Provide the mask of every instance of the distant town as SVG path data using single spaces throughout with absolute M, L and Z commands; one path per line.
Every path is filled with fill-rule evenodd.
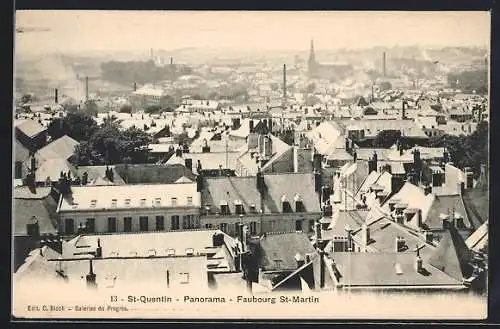
M 142 58 L 119 59 L 52 55 L 35 61 L 16 64 L 14 123 L 13 199 L 14 283 L 23 285 L 35 280 L 108 291 L 130 285 L 150 285 L 161 291 L 175 288 L 202 291 L 229 289 L 237 294 L 250 293 L 333 291 L 439 292 L 485 294 L 488 270 L 489 152 L 488 51 L 478 48 L 452 47 L 428 49 L 416 46 L 324 52 L 320 43 L 305 39 L 303 53 L 251 59 L 216 56 L 201 64 L 194 64 L 182 54 L 153 48 L 144 51 Z

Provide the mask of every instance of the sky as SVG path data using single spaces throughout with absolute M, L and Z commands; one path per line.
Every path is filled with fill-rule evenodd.
M 16 54 L 55 52 L 78 52 L 147 50 L 151 48 L 170 50 L 188 47 L 215 48 L 225 48 L 239 50 L 308 50 L 310 38 L 314 38 L 315 48 L 325 50 L 367 48 L 375 46 L 402 46 L 415 45 L 438 46 L 476 46 L 489 47 L 490 31 L 490 12 L 266 12 L 231 12 L 143 11 L 16 11 L 16 27 L 39 27 L 51 29 L 47 31 L 16 33 L 15 42 Z

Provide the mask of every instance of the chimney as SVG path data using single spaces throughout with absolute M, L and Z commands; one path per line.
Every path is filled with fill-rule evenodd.
M 40 230 L 39 226 L 38 221 L 34 215 L 31 219 L 30 223 L 29 223 L 26 225 L 27 235 L 30 237 L 37 239 L 40 237 Z
M 293 156 L 293 172 L 296 173 L 299 171 L 298 154 L 298 147 L 294 145 L 292 148 Z
M 283 108 L 286 108 L 287 102 L 287 97 L 286 90 L 287 92 L 286 79 L 286 64 L 284 64 L 283 67 Z
M 58 90 L 56 87 L 55 91 L 54 100 L 55 104 L 58 104 Z
M 176 149 L 175 154 L 177 157 L 182 157 L 182 149 L 180 146 Z
M 314 171 L 321 172 L 322 166 L 322 155 L 317 153 L 313 154 L 313 169 Z
M 260 169 L 259 169 L 256 175 L 256 180 L 257 188 L 261 194 L 264 192 L 265 184 L 264 180 L 264 176 Z
M 470 189 L 473 188 L 473 173 L 471 168 L 470 167 L 466 167 L 465 169 L 465 173 L 466 183 L 465 185 L 466 189 Z
M 89 79 L 87 75 L 85 78 L 85 98 L 88 102 L 89 99 Z
M 173 65 L 173 57 L 170 57 L 170 65 Z
M 102 256 L 102 248 L 100 243 L 100 239 L 98 237 L 97 242 L 97 247 L 95 253 L 95 257 L 97 258 L 101 258 Z
M 426 196 L 432 193 L 432 186 L 428 185 L 424 188 L 424 193 Z
M 406 118 L 406 107 L 407 103 L 406 100 L 403 100 L 402 103 L 401 118 L 403 120 L 407 119 Z
M 419 274 L 423 269 L 423 262 L 422 258 L 418 255 L 417 254 L 415 261 L 415 269 Z
M 458 192 L 460 196 L 461 195 L 464 193 L 465 188 L 465 184 L 464 182 L 461 182 L 457 183 L 457 194 Z
M 294 258 L 296 261 L 297 265 L 297 269 L 303 266 L 305 263 L 304 257 L 298 252 L 297 253 Z
M 253 119 L 250 119 L 249 124 L 249 133 L 253 133 L 254 131 L 254 124 Z
M 134 80 L 133 87 L 134 93 L 137 89 L 137 84 Z
M 186 158 L 185 161 L 185 167 L 189 169 L 191 172 L 192 170 L 192 159 L 188 158 Z
M 361 229 L 361 237 L 364 249 L 365 249 L 364 251 L 366 252 L 366 249 L 370 241 L 370 229 L 366 223 L 363 223 Z
M 315 190 L 317 193 L 321 193 L 322 181 L 322 177 L 321 172 L 315 170 L 314 172 L 315 186 Z
M 404 238 L 399 236 L 396 236 L 394 239 L 395 245 L 394 243 L 395 250 L 394 250 L 397 254 L 397 252 L 401 252 L 405 250 L 406 243 Z
M 202 153 L 209 153 L 210 151 L 210 146 L 208 146 L 208 143 L 206 139 L 203 140 Z
M 318 220 L 316 223 L 315 221 L 315 230 L 316 242 L 319 247 L 319 241 L 323 239 L 322 238 L 321 224 Z
M 87 287 L 90 288 L 94 289 L 97 288 L 96 280 L 96 276 L 94 272 L 93 271 L 93 266 L 92 259 L 90 259 L 89 262 L 89 272 L 86 276 L 86 279 Z
M 417 149 L 416 148 L 413 152 L 413 157 L 414 167 L 417 173 L 419 174 L 421 169 L 421 164 L 420 151 Z
M 386 75 L 386 52 L 383 52 L 382 57 L 382 73 L 385 78 Z
M 421 228 L 422 226 L 422 211 L 419 207 L 419 209 L 417 209 L 416 216 L 416 223 L 415 223 L 417 228 Z
M 197 192 L 201 192 L 203 188 L 203 177 L 202 175 L 198 173 L 198 175 L 196 177 L 197 188 Z
M 353 161 L 356 162 L 357 160 L 357 152 L 354 150 L 352 154 L 353 157 Z
M 373 171 L 377 171 L 378 157 L 378 156 L 375 150 L 371 158 L 368 162 L 368 172 L 371 173 Z
M 212 237 L 213 245 L 213 247 L 217 247 L 225 245 L 224 244 L 224 234 L 220 232 L 215 232 Z
M 480 177 L 486 185 L 487 183 L 488 185 L 488 174 L 486 164 L 481 164 L 480 167 Z

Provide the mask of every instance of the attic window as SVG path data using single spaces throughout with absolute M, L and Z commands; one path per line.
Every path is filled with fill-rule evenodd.
M 403 273 L 401 266 L 401 264 L 399 263 L 395 263 L 395 270 L 397 275 L 402 275 Z
M 187 205 L 190 206 L 193 204 L 193 197 L 187 197 Z
M 91 208 L 95 208 L 97 203 L 97 200 L 93 199 L 95 200 L 91 200 L 90 205 Z
M 186 255 L 193 255 L 194 253 L 194 249 L 192 248 L 186 248 L 185 251 Z
M 175 255 L 175 249 L 171 248 L 167 249 L 166 252 L 167 256 L 171 256 Z
M 256 207 L 256 205 L 255 204 L 251 204 L 250 206 L 250 210 L 252 213 L 256 213 L 257 212 Z
M 155 206 L 160 206 L 161 204 L 161 198 L 155 198 Z
M 117 199 L 112 199 L 111 203 L 111 207 L 115 208 L 117 205 Z
M 220 209 L 222 215 L 231 213 L 229 211 L 229 207 L 227 201 L 223 200 L 221 200 L 220 203 Z
M 140 202 L 141 207 L 142 206 L 146 206 L 146 199 L 141 199 Z
M 188 284 L 189 282 L 189 273 L 179 273 L 180 278 L 179 282 L 182 284 Z
M 173 205 L 174 207 L 177 206 L 177 198 L 176 197 L 172 197 L 171 200 L 172 207 Z

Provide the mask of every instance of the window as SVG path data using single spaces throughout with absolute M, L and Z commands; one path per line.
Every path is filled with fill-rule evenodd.
M 128 207 L 130 206 L 131 199 L 127 198 L 126 200 L 125 198 L 125 206 Z
M 171 200 L 171 204 L 173 207 L 177 206 L 177 199 L 176 197 L 172 197 Z
M 236 204 L 235 208 L 236 214 L 241 214 L 245 213 L 243 211 L 243 205 L 241 204 Z
M 74 220 L 71 218 L 66 218 L 65 221 L 65 234 L 70 235 L 74 234 L 75 228 L 74 224 Z
M 205 228 L 210 229 L 212 228 L 212 224 L 211 223 L 207 223 L 206 225 L 205 223 Z
M 179 273 L 180 278 L 179 282 L 182 284 L 188 284 L 189 282 L 189 273 Z
M 116 217 L 108 217 L 108 232 L 116 232 L 117 230 L 117 226 Z
M 183 216 L 183 228 L 185 229 L 189 229 L 196 228 L 195 218 L 194 215 L 187 215 Z
M 111 203 L 111 207 L 115 208 L 117 205 L 117 199 L 112 199 Z
M 257 212 L 256 209 L 256 205 L 255 204 L 251 204 L 250 206 L 250 210 L 252 213 L 256 213 Z
M 148 231 L 148 217 L 146 216 L 140 216 L 139 219 L 140 231 Z
M 97 200 L 93 199 L 95 200 L 91 200 L 90 205 L 91 208 L 95 208 L 96 206 Z
M 305 212 L 305 208 L 302 200 L 298 200 L 295 202 L 296 208 L 296 212 Z
M 256 235 L 257 233 L 257 223 L 255 222 L 251 222 L 250 225 L 250 231 L 251 235 Z
M 175 255 L 175 249 L 171 248 L 167 249 L 166 252 L 167 256 L 170 256 Z
M 228 231 L 227 230 L 227 223 L 220 223 L 220 230 L 224 232 Z
M 140 202 L 140 206 L 146 206 L 146 199 L 141 199 Z
M 164 230 L 164 216 L 156 216 L 156 230 L 160 231 Z
M 87 218 L 86 221 L 86 228 L 88 233 L 94 233 L 95 231 L 95 219 L 93 218 Z
M 178 230 L 180 229 L 179 220 L 179 216 L 175 215 L 171 217 L 171 229 L 174 230 Z
M 16 161 L 15 164 L 15 178 L 18 179 L 22 178 L 22 162 L 20 161 Z
M 295 223 L 295 231 L 302 231 L 302 220 L 296 220 Z
M 187 204 L 188 206 L 192 206 L 193 202 L 193 198 L 191 197 L 187 197 Z
M 124 217 L 124 232 L 132 232 L 132 217 Z
M 155 206 L 160 206 L 161 204 L 161 198 L 155 198 Z
M 186 248 L 185 251 L 186 255 L 193 255 L 194 253 L 194 249 L 192 248 Z

